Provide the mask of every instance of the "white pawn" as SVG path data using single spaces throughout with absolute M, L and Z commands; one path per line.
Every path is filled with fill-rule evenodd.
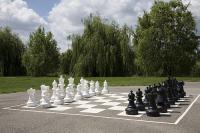
M 49 87 L 50 86 L 41 85 L 41 97 L 42 97 L 40 101 L 40 106 L 44 108 L 47 108 L 51 106 L 50 100 Z
M 57 84 L 58 83 L 54 80 L 52 84 L 53 88 L 52 87 L 53 94 L 52 94 L 50 102 L 53 103 L 55 99 L 56 95 Z
M 55 94 L 54 105 L 60 105 L 64 104 L 64 100 L 61 98 L 61 94 L 60 89 L 58 86 L 55 91 Z
M 100 95 L 101 94 L 100 89 L 99 83 L 100 82 L 96 81 L 95 86 L 95 91 L 96 95 Z
M 108 94 L 109 92 L 108 88 L 108 84 L 106 80 L 105 79 L 103 87 L 102 94 Z
M 37 104 L 35 100 L 35 89 L 30 88 L 30 89 L 27 90 L 27 92 L 29 96 L 29 98 L 26 104 L 28 108 L 29 107 L 33 107 L 37 106 Z
M 65 96 L 65 94 L 64 86 L 66 86 L 62 83 L 59 83 L 58 86 L 60 90 L 60 96 L 63 100 Z
M 66 89 L 66 95 L 64 99 L 64 102 L 70 103 L 68 102 L 73 102 L 73 99 L 70 92 L 70 88 L 69 85 Z
M 83 97 L 85 98 L 89 98 L 90 97 L 89 93 L 89 89 L 88 82 L 86 79 L 84 82 L 84 86 Z
M 82 76 L 80 80 L 81 90 L 85 89 L 84 88 L 84 80 Z
M 75 101 L 81 100 L 82 99 L 81 86 L 79 83 L 77 86 L 77 92 L 74 98 Z
M 95 90 L 94 81 L 91 80 L 90 85 L 89 95 L 91 96 L 95 96 L 96 94 L 95 95 Z

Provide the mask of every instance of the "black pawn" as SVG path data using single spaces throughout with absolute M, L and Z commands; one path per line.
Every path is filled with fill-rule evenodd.
M 149 105 L 148 109 L 146 111 L 147 116 L 153 117 L 157 117 L 161 115 L 160 114 L 158 110 L 156 105 L 155 98 L 156 94 L 151 92 L 152 93 L 148 93 Z
M 137 100 L 136 101 L 136 106 L 139 111 L 145 111 L 145 106 L 142 100 L 143 94 L 141 90 L 139 88 L 138 91 L 136 93 Z
M 149 92 L 149 88 L 148 86 L 145 90 L 145 94 L 144 92 L 145 97 L 143 102 L 146 107 L 150 106 L 149 105 L 149 101 L 147 97 L 147 95 Z
M 132 90 L 131 90 L 128 96 L 128 99 L 129 103 L 126 109 L 125 110 L 127 115 L 138 115 L 138 109 L 136 107 L 135 102 L 134 104 L 135 99 L 135 95 Z
M 159 86 L 157 92 L 157 97 L 156 101 L 157 107 L 159 112 L 164 113 L 168 112 L 167 111 L 168 106 L 167 103 L 167 98 L 166 93 L 163 87 L 161 86 Z

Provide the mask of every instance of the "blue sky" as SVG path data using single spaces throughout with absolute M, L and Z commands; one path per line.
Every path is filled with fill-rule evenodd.
M 27 3 L 30 8 L 32 9 L 41 16 L 45 18 L 46 19 L 47 19 L 49 11 L 51 11 L 51 9 L 55 6 L 57 6 L 55 5 L 61 1 L 59 0 L 26 0 Z
M 154 0 L 0 0 L 0 27 L 9 26 L 13 31 L 19 35 L 26 44 L 29 37 L 30 33 L 36 30 L 40 26 L 44 26 L 47 31 L 51 31 L 57 41 L 59 48 L 64 51 L 71 46 L 71 42 L 66 39 L 68 35 L 75 34 L 81 34 L 83 31 L 83 25 L 81 21 L 82 19 L 92 13 L 99 13 L 102 17 L 107 19 L 114 20 L 121 25 L 127 24 L 129 26 L 134 28 L 137 24 L 138 16 L 142 15 L 144 10 L 149 11 L 152 5 Z M 193 14 L 197 22 L 197 30 L 200 31 L 200 4 L 199 0 L 182 0 L 186 4 L 190 1 L 191 4 L 189 8 Z M 163 0 L 168 1 L 170 0 Z

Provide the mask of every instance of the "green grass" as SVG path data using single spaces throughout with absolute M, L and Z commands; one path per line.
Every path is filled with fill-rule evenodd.
M 0 93 L 8 93 L 25 91 L 31 87 L 32 87 L 35 89 L 41 89 L 39 88 L 41 84 L 50 85 L 53 81 L 55 78 L 57 81 L 58 77 L 0 77 Z M 158 83 L 166 79 L 166 77 L 89 77 L 85 79 L 91 80 L 95 80 L 93 81 L 99 80 L 100 82 L 101 87 L 103 82 L 105 80 L 107 80 L 110 86 L 134 86 L 147 85 L 155 83 Z M 192 82 L 200 82 L 200 77 L 179 77 L 176 79 L 180 80 Z M 81 77 L 79 77 L 75 78 L 75 80 L 76 85 L 79 82 L 80 78 Z M 68 81 L 65 81 L 66 85 Z

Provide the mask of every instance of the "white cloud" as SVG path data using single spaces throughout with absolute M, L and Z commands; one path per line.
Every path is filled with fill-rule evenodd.
M 60 0 L 62 1 L 58 4 L 50 11 L 48 19 L 49 21 L 49 26 L 50 30 L 54 33 L 55 37 L 63 51 L 68 48 L 69 42 L 66 41 L 66 37 L 71 34 L 77 33 L 81 33 L 83 30 L 83 25 L 81 21 L 81 19 L 85 18 L 87 16 L 91 13 L 98 13 L 103 17 L 109 19 L 115 20 L 117 22 L 122 25 L 126 23 L 130 26 L 135 26 L 135 25 L 137 21 L 137 17 L 142 14 L 143 10 L 149 9 L 152 4 L 152 0 L 99 0 Z
M 30 32 L 34 31 L 39 25 L 45 26 L 48 30 L 52 31 L 62 52 L 69 48 L 68 44 L 71 43 L 66 40 L 68 35 L 79 33 L 82 33 L 83 29 L 83 23 L 80 21 L 91 13 L 99 13 L 102 17 L 110 20 L 114 20 L 121 25 L 126 24 L 133 27 L 137 24 L 137 20 L 138 16 L 142 15 L 144 10 L 148 11 L 152 5 L 154 0 L 62 0 L 56 5 L 52 9 L 49 13 L 48 17 L 46 21 L 33 10 L 28 7 L 26 1 L 22 0 L 0 0 L 0 26 L 9 26 L 25 40 L 27 40 Z M 183 0 L 184 3 L 187 3 L 191 1 L 191 5 L 189 9 L 191 10 L 194 16 L 198 23 L 200 23 L 200 16 L 199 11 L 200 5 L 199 0 Z M 200 32 L 200 25 L 197 25 L 199 30 Z M 166 0 L 164 1 L 170 1 Z
M 47 23 L 43 18 L 39 16 L 36 12 L 29 8 L 26 2 L 22 0 L 0 0 L 0 26 L 8 26 L 12 28 L 14 32 L 18 33 L 23 40 L 25 41 L 28 39 L 29 33 L 35 30 L 39 25 L 44 25 L 44 27 Z

